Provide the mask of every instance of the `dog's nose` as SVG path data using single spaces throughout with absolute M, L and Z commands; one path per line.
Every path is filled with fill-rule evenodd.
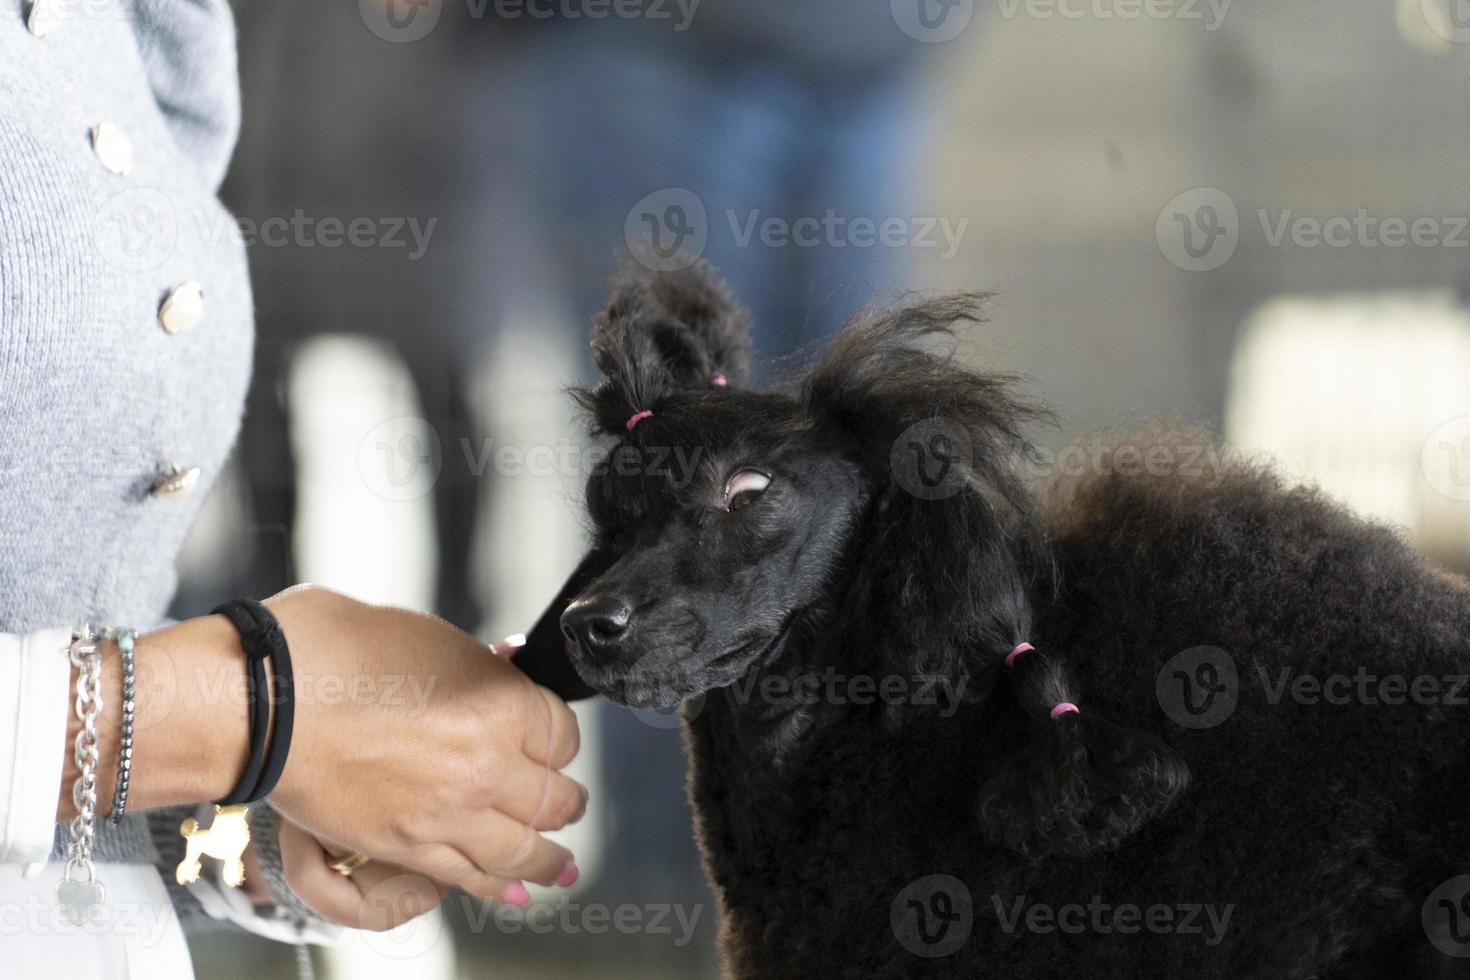
M 628 630 L 631 617 L 631 605 L 619 597 L 607 595 L 596 595 L 576 600 L 566 608 L 560 620 L 563 632 L 572 641 L 580 644 L 587 653 L 596 656 L 612 653 Z

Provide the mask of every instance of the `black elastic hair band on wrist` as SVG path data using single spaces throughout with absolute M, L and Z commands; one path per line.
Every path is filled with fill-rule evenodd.
M 264 798 L 273 790 L 283 771 L 291 742 L 294 719 L 294 678 L 288 645 L 277 620 L 261 603 L 250 599 L 236 599 L 218 606 L 211 612 L 226 616 L 239 633 L 248 664 L 248 690 L 250 717 L 250 753 L 245 770 L 235 788 L 216 804 L 221 806 L 249 804 Z M 270 660 L 274 689 L 273 699 L 266 683 L 265 660 Z M 275 720 L 271 725 L 271 706 Z
M 230 793 L 216 802 L 219 806 L 238 805 L 248 802 L 248 797 L 258 783 L 265 761 L 269 728 L 269 699 L 264 658 L 269 652 L 263 645 L 248 643 L 245 638 L 256 631 L 256 620 L 252 613 L 241 601 L 222 604 L 211 611 L 227 617 L 241 636 L 247 664 L 247 686 L 250 750 L 247 763 L 240 779 Z

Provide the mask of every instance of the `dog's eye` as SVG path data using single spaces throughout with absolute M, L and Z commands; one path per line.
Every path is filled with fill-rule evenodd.
M 747 469 L 736 472 L 727 482 L 724 491 L 723 500 L 726 511 L 735 512 L 750 504 L 769 486 L 771 479 L 768 475 L 759 471 Z

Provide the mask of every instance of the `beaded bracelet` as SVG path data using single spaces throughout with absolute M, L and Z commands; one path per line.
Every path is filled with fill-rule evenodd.
M 109 823 L 116 825 L 120 823 L 125 813 L 131 774 L 135 712 L 135 657 L 136 631 L 127 629 L 116 632 L 116 640 L 120 653 L 120 661 L 122 669 L 122 715 L 118 766 L 112 805 L 108 818 Z

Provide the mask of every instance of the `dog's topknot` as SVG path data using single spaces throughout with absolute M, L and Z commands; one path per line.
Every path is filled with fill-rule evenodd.
M 593 359 L 606 380 L 596 386 L 574 392 L 591 417 L 594 430 L 621 434 L 628 419 L 636 412 L 656 410 L 658 403 L 676 391 L 744 384 L 749 373 L 751 352 L 750 317 L 709 264 L 702 260 L 677 271 L 658 272 L 631 256 L 624 261 L 607 308 L 595 318 L 592 329 Z

